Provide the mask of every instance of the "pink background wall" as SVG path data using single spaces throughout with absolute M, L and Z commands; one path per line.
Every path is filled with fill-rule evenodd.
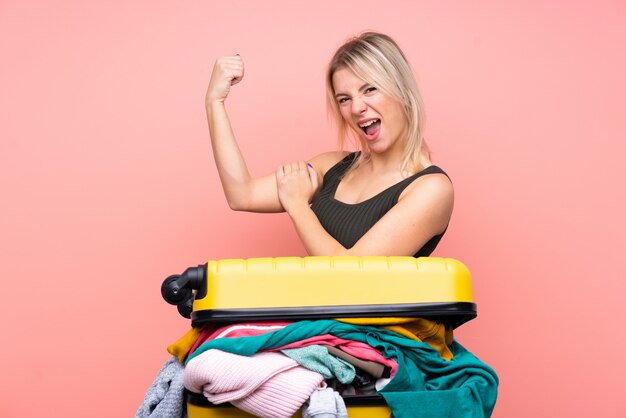
M 502 2 L 493 0 L 428 2 L 324 1 L 308 7 L 292 1 L 241 2 L 175 1 L 44 2 L 0 0 L 0 251 L 2 276 L 0 417 L 132 417 L 162 363 L 169 357 L 164 348 L 185 332 L 189 324 L 159 297 L 163 278 L 209 259 L 305 254 L 286 216 L 233 213 L 227 209 L 212 162 L 202 100 L 215 57 L 240 52 L 248 67 L 244 82 L 234 89 L 228 108 L 252 173 L 265 174 L 281 162 L 304 158 L 335 147 L 333 128 L 325 121 L 323 69 L 337 44 L 362 29 L 377 29 L 395 37 L 413 63 L 428 109 L 427 135 L 437 163 L 449 172 L 456 186 L 456 208 L 449 231 L 435 254 L 463 260 L 473 272 L 480 317 L 457 331 L 459 341 L 498 371 L 501 383 L 495 417 L 623 417 L 626 413 L 623 379 L 626 375 L 624 289 L 625 214 L 624 175 L 626 96 L 626 5 L 623 0 Z

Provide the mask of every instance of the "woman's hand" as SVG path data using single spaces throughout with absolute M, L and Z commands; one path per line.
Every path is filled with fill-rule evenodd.
M 304 161 L 299 161 L 280 166 L 276 172 L 276 180 L 279 200 L 287 213 L 302 206 L 308 206 L 311 201 L 318 190 L 319 184 L 316 170 Z
M 222 57 L 216 60 L 208 87 L 205 99 L 206 105 L 217 102 L 224 102 L 229 93 L 231 86 L 241 81 L 244 75 L 244 65 L 240 55 Z

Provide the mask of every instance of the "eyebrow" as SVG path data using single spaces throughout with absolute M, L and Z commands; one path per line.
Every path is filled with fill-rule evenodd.
M 369 86 L 372 85 L 369 83 L 365 83 L 357 90 L 360 92 L 361 92 Z M 336 93 L 335 96 L 336 98 L 340 96 L 350 96 L 345 93 L 343 93 L 339 92 L 341 93 Z

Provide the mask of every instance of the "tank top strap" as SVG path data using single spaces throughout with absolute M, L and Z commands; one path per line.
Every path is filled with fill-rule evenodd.
M 324 178 L 325 184 L 327 180 L 331 181 L 340 179 L 342 175 L 346 172 L 353 162 L 357 156 L 358 156 L 359 152 L 354 152 L 347 155 L 333 166 L 325 173 Z
M 394 205 L 397 203 L 400 196 L 404 190 L 412 183 L 417 179 L 423 176 L 430 174 L 442 174 L 448 177 L 448 175 L 440 168 L 435 165 L 431 165 L 420 171 L 402 180 L 390 187 L 381 194 L 387 195 L 386 197 L 392 201 Z
M 345 248 L 350 248 L 377 222 L 395 205 L 400 194 L 414 180 L 424 175 L 438 173 L 447 174 L 440 168 L 436 166 L 431 166 L 404 179 L 373 197 L 362 202 L 354 204 L 348 204 L 335 200 L 334 195 L 343 175 L 350 166 L 358 154 L 350 153 L 333 166 L 324 175 L 324 179 L 321 189 L 312 202 L 311 207 L 324 229 Z M 442 233 L 431 238 L 414 256 L 419 257 L 430 255 L 443 235 Z
M 439 167 L 435 165 L 431 165 L 399 182 L 389 188 L 388 192 L 393 195 L 393 200 L 396 204 L 401 193 L 414 181 L 418 178 L 422 176 L 432 174 L 443 174 L 449 178 L 449 176 Z
M 432 174 L 443 174 L 449 177 L 441 168 L 435 165 L 432 165 L 408 177 L 391 186 L 367 201 L 391 201 L 395 206 L 401 193 L 416 179 L 425 175 Z M 359 154 L 359 152 L 353 152 L 346 156 L 327 171 L 324 176 L 324 193 L 329 198 L 333 198 L 343 175 L 349 168 L 355 159 Z

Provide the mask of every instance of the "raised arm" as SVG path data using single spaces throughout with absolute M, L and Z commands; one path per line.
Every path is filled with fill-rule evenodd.
M 250 176 L 245 160 L 236 141 L 226 109 L 225 102 L 232 86 L 241 81 L 244 75 L 244 65 L 240 55 L 220 57 L 215 63 L 206 95 L 205 104 L 214 158 L 228 204 L 234 210 L 257 212 L 280 212 L 284 210 L 278 198 L 276 183 L 274 174 L 256 178 Z

